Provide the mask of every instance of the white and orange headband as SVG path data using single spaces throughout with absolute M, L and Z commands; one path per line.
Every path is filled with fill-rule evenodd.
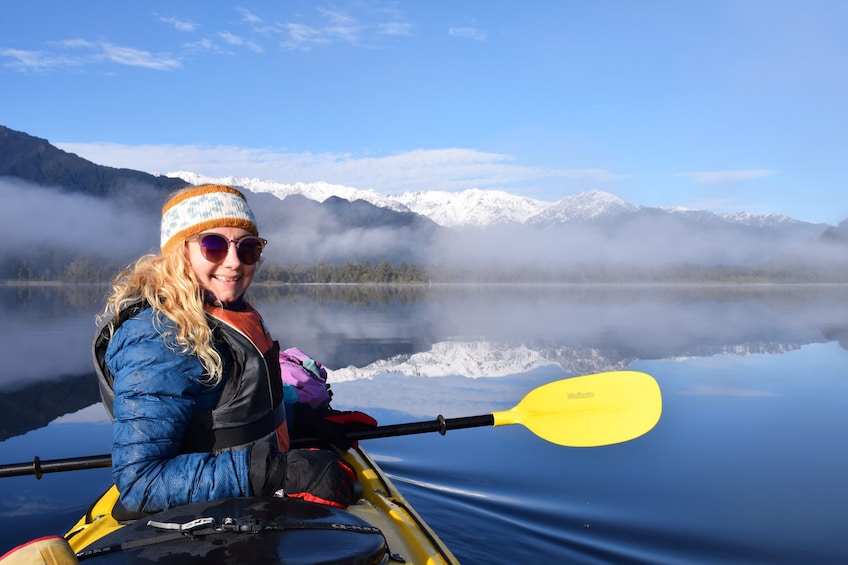
M 181 243 L 192 236 L 213 228 L 226 227 L 242 228 L 258 237 L 258 230 L 254 216 L 243 194 L 235 188 L 221 185 L 204 185 L 181 191 L 168 200 L 162 210 L 160 238 L 161 249 L 164 254 L 175 245 Z

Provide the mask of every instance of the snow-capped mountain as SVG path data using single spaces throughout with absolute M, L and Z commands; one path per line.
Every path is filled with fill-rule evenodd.
M 611 351 L 588 347 L 537 347 L 532 344 L 520 346 L 487 342 L 444 342 L 434 344 L 433 350 L 407 355 L 399 355 L 361 367 L 351 366 L 328 371 L 328 380 L 334 391 L 334 408 L 344 410 L 395 410 L 402 405 L 406 413 L 426 420 L 437 414 L 454 415 L 482 413 L 513 406 L 516 399 L 525 394 L 535 375 L 539 375 L 538 384 L 574 375 L 592 374 L 628 369 L 635 358 Z M 770 342 L 764 343 L 701 347 L 691 353 L 698 357 L 721 355 L 778 354 L 797 349 L 800 345 Z M 727 392 L 712 388 L 711 394 L 739 394 L 735 391 Z M 404 379 L 403 386 L 396 386 L 398 377 Z M 374 386 L 379 387 L 380 393 L 375 395 Z M 443 393 L 448 389 L 452 392 L 448 396 Z
M 778 214 L 771 214 L 757 215 L 745 212 L 730 213 L 720 214 L 719 216 L 729 221 L 752 227 L 762 227 L 782 225 L 804 223 L 787 216 Z
M 418 376 L 439 377 L 455 375 L 463 375 L 471 378 L 488 377 L 498 377 L 523 373 L 542 366 L 556 364 L 553 360 L 546 359 L 541 352 L 530 349 L 525 346 L 512 347 L 486 342 L 440 342 L 434 344 L 431 350 L 410 355 L 400 355 L 378 361 L 362 368 L 351 366 L 331 371 L 333 381 L 338 382 L 368 378 L 383 372 L 397 373 L 409 376 Z
M 718 221 L 736 225 L 759 228 L 771 228 L 807 225 L 823 230 L 827 225 L 809 224 L 778 214 L 757 215 L 746 212 L 718 214 L 712 212 L 675 207 L 646 207 L 629 203 L 609 193 L 593 190 L 567 196 L 555 203 L 520 196 L 497 190 L 468 189 L 460 192 L 430 191 L 409 192 L 397 195 L 385 195 L 372 191 L 323 182 L 287 184 L 253 178 L 235 177 L 213 178 L 186 171 L 175 171 L 166 176 L 180 178 L 192 184 L 217 183 L 233 185 L 258 193 L 269 193 L 281 199 L 294 193 L 321 203 L 334 195 L 349 201 L 362 200 L 378 207 L 398 212 L 414 212 L 430 219 L 441 226 L 453 228 L 485 228 L 498 225 L 519 224 L 542 226 L 554 224 L 573 224 L 609 220 L 620 216 L 647 213 L 661 214 L 699 223 Z
M 577 223 L 592 220 L 611 217 L 626 213 L 639 211 L 640 207 L 626 202 L 611 194 L 600 191 L 594 190 L 565 197 L 559 201 L 548 206 L 527 220 L 535 224 L 555 222 L 560 223 L 573 222 Z
M 452 193 L 441 191 L 411 192 L 392 197 L 412 211 L 428 217 L 438 224 L 448 227 L 475 227 L 479 228 L 508 223 L 523 223 L 548 208 L 550 204 L 539 200 L 518 196 L 497 190 L 471 189 L 456 193 Z
M 363 367 L 350 366 L 328 371 L 328 380 L 334 383 L 373 378 L 381 374 L 389 373 L 412 377 L 445 377 L 461 375 L 471 379 L 501 377 L 524 374 L 540 367 L 555 366 L 570 374 L 587 374 L 624 369 L 632 363 L 633 358 L 621 355 L 613 350 L 604 351 L 589 347 L 576 348 L 563 346 L 549 347 L 536 344 L 511 344 L 486 341 L 446 341 L 435 343 L 429 351 L 400 355 L 380 360 Z M 723 354 L 743 355 L 762 354 L 778 354 L 797 349 L 794 345 L 775 342 L 759 342 L 748 344 L 737 344 L 722 346 L 700 346 L 686 353 L 701 357 Z
M 399 212 L 413 212 L 429 218 L 438 224 L 447 227 L 475 227 L 479 228 L 506 223 L 522 223 L 550 206 L 548 202 L 513 195 L 503 191 L 472 189 L 456 193 L 442 191 L 410 192 L 397 195 L 384 195 L 371 190 L 365 190 L 322 182 L 285 184 L 253 178 L 235 177 L 213 178 L 186 171 L 175 171 L 166 176 L 180 178 L 192 184 L 218 183 L 241 187 L 254 192 L 270 193 L 282 199 L 291 194 L 298 194 L 322 203 L 332 195 L 351 201 L 362 200 L 379 207 Z

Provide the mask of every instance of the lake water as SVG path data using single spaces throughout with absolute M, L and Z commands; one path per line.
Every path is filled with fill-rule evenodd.
M 375 415 L 381 424 L 483 414 L 514 407 L 526 393 L 543 383 L 577 375 L 624 369 L 640 370 L 655 376 L 663 392 L 663 415 L 654 430 L 631 442 L 596 448 L 567 448 L 545 442 L 520 425 L 371 440 L 365 446 L 464 564 L 530 563 L 542 559 L 578 563 L 848 563 L 848 485 L 848 288 L 841 286 L 495 286 L 383 288 L 339 287 L 254 287 L 251 297 L 283 346 L 298 346 L 323 361 L 331 370 L 336 409 L 361 409 Z M 0 464 L 108 453 L 112 432 L 98 399 L 88 348 L 104 289 L 99 287 L 28 287 L 0 286 Z M 0 553 L 28 539 L 67 530 L 110 483 L 108 468 L 0 479 Z

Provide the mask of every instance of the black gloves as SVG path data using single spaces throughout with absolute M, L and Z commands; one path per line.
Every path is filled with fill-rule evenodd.
M 375 427 L 378 421 L 363 412 L 355 411 L 338 411 L 326 406 L 314 408 L 304 403 L 296 403 L 294 407 L 293 424 L 291 438 L 294 443 L 309 440 L 305 443 L 311 447 L 329 448 L 335 447 L 341 450 L 346 450 L 357 443 L 346 438 L 347 432 Z
M 278 490 L 283 488 L 285 479 L 286 463 L 286 455 L 280 452 L 267 441 L 258 441 L 251 448 L 249 462 L 249 480 L 252 491 L 255 496 L 271 496 Z
M 284 490 L 285 496 L 345 508 L 355 501 L 354 487 L 356 479 L 354 471 L 333 451 L 314 449 L 300 449 L 287 452 L 287 466 Z
M 354 487 L 356 479 L 354 471 L 333 451 L 314 449 L 302 449 L 281 453 L 273 450 L 267 442 L 258 442 L 251 448 L 249 476 L 250 485 L 255 496 L 271 496 L 281 490 L 284 496 L 297 498 L 343 508 L 347 507 L 355 500 Z

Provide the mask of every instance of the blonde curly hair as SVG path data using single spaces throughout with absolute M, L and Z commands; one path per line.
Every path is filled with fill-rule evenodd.
M 145 254 L 116 276 L 112 284 L 111 292 L 100 320 L 113 320 L 109 326 L 110 337 L 115 333 L 115 315 L 130 305 L 141 301 L 148 303 L 158 315 L 163 315 L 174 323 L 174 329 L 160 329 L 163 336 L 178 352 L 197 356 L 208 376 L 202 381 L 215 385 L 222 379 L 222 359 L 213 346 L 212 333 L 203 306 L 203 290 L 192 269 L 186 246 L 177 246 L 162 254 Z

